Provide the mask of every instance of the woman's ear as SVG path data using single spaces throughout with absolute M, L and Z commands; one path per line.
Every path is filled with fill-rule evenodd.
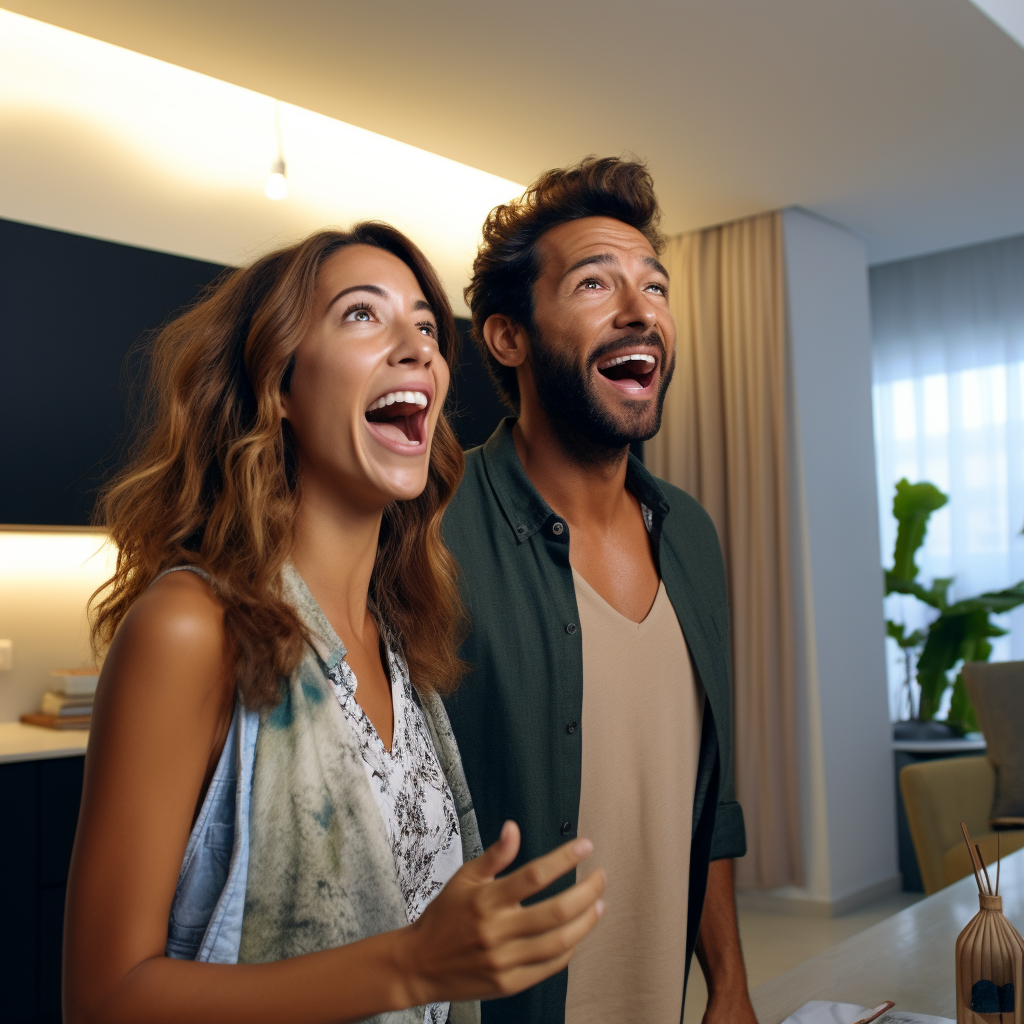
M 493 314 L 484 323 L 482 332 L 485 343 L 490 353 L 501 365 L 514 368 L 523 364 L 527 358 L 529 347 L 529 339 L 526 330 L 520 325 L 504 314 Z

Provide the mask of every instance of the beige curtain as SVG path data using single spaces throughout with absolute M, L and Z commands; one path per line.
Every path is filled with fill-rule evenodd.
M 773 213 L 671 239 L 664 258 L 670 275 L 670 303 L 678 334 L 677 368 L 667 396 L 660 433 L 645 445 L 645 460 L 652 471 L 695 496 L 714 519 L 722 543 L 730 592 L 734 678 L 737 795 L 744 809 L 749 854 L 737 863 L 738 884 L 766 888 L 802 883 L 796 722 L 793 589 L 790 567 L 785 288 L 781 214 Z

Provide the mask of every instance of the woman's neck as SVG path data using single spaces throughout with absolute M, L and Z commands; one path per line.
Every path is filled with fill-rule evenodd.
M 335 497 L 323 495 L 314 487 L 304 487 L 294 526 L 291 557 L 299 573 L 327 618 L 340 636 L 359 637 L 367 627 L 369 586 L 375 560 L 383 510 L 364 510 L 337 501 Z

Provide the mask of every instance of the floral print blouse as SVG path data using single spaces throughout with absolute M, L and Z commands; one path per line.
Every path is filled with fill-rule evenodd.
M 452 794 L 441 768 L 423 714 L 415 698 L 405 658 L 389 645 L 388 653 L 394 720 L 392 746 L 389 752 L 355 697 L 358 684 L 354 673 L 344 657 L 327 673 L 347 721 L 358 737 L 364 765 L 390 844 L 409 922 L 415 921 L 463 863 L 459 822 Z M 449 1003 L 435 1003 L 425 1008 L 424 1024 L 444 1024 L 448 1019 Z

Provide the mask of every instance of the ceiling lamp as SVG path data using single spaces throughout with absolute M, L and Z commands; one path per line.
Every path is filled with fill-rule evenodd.
M 275 100 L 275 124 L 278 152 L 277 159 L 271 164 L 271 171 L 267 179 L 264 190 L 266 196 L 272 200 L 282 200 L 288 196 L 288 184 L 286 176 L 286 166 L 283 156 L 279 114 L 280 108 L 279 103 Z

